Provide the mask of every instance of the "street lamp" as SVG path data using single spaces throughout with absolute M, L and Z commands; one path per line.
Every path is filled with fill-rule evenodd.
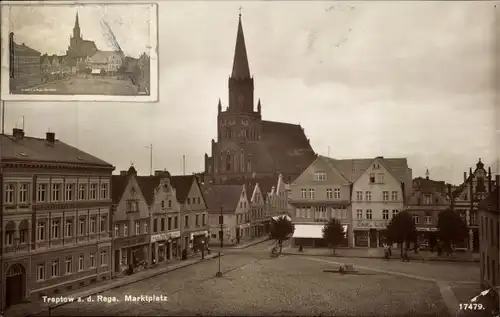
M 221 251 L 223 247 L 223 205 L 221 205 L 220 210 L 219 222 L 220 226 L 220 249 L 218 253 L 218 272 L 216 273 L 216 277 L 222 277 L 221 266 Z
M 202 261 L 204 258 L 205 244 L 205 240 L 202 240 L 201 243 L 202 244 L 201 257 Z

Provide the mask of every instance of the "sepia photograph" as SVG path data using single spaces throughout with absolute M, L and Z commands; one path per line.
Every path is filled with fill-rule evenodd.
M 0 316 L 281 316 L 488 317 L 500 315 L 500 196 L 499 25 L 497 1 L 160 1 L 158 5 L 159 73 L 158 102 L 138 101 L 131 106 L 97 99 L 93 101 L 3 100 L 0 109 Z M 67 7 L 63 13 L 31 9 L 20 15 L 10 39 L 31 58 L 18 61 L 27 68 L 10 80 L 20 87 L 42 79 L 37 89 L 59 89 L 75 96 L 85 89 L 107 93 L 139 93 L 144 85 L 142 76 L 124 73 L 123 61 L 135 59 L 139 68 L 148 41 L 141 36 L 142 5 L 130 4 L 115 12 L 112 4 L 90 12 L 83 6 Z M 58 26 L 57 31 L 33 27 L 41 23 Z M 39 68 L 39 77 L 27 75 Z M 40 57 L 40 65 L 27 67 Z M 41 96 L 21 91 L 22 96 Z
M 2 100 L 64 100 L 153 101 L 157 100 L 157 4 L 140 3 L 136 4 L 124 4 L 76 3 L 59 1 L 54 3 L 12 3 L 2 4 Z

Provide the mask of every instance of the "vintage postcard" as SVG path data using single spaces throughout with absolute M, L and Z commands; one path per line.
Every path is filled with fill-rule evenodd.
M 92 3 L 73 3 L 58 1 L 57 3 L 47 2 L 3 3 L 1 13 L 2 51 L 1 88 L 3 100 L 48 101 L 124 101 L 153 102 L 158 100 L 158 64 L 157 5 L 146 3 L 112 3 L 108 4 Z

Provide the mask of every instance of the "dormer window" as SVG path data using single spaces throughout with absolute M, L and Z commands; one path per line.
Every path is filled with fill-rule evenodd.
M 380 167 L 381 166 L 377 163 L 374 163 L 373 165 L 373 169 L 379 169 Z
M 136 191 L 134 187 L 132 187 L 131 190 L 131 196 L 135 197 L 136 193 Z
M 375 173 L 370 173 L 369 180 L 370 184 L 376 183 L 375 182 Z
M 327 177 L 327 176 L 326 172 L 322 171 L 318 171 L 314 173 L 314 180 L 317 181 L 326 181 Z

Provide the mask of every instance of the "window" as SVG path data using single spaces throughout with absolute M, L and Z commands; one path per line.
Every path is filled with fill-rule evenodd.
M 327 176 L 326 172 L 320 171 L 314 173 L 314 180 L 317 181 L 326 181 L 327 177 Z
M 191 202 L 191 200 L 189 196 L 187 199 L 187 204 L 189 205 Z
M 5 194 L 5 203 L 8 204 L 13 204 L 14 202 L 14 184 L 8 184 L 6 185 Z
M 398 199 L 398 192 L 396 191 L 392 191 L 392 199 L 393 201 L 397 201 Z
M 85 235 L 85 219 L 81 218 L 80 220 L 79 218 L 79 236 L 81 236 Z
M 165 218 L 161 218 L 160 221 L 160 230 L 161 232 L 165 231 Z
M 19 203 L 23 204 L 28 202 L 28 184 L 21 184 L 19 192 Z
M 38 184 L 37 189 L 37 202 L 45 202 L 47 197 L 46 198 L 47 190 L 47 184 Z
M 415 215 L 412 216 L 414 224 L 419 224 L 419 216 Z
M 128 224 L 124 224 L 124 236 L 128 236 Z
M 309 199 L 314 199 L 314 189 L 310 189 L 308 190 L 309 194 Z
M 84 269 L 84 255 L 80 255 L 78 261 L 78 271 L 83 271 Z
M 179 225 L 178 216 L 175 216 L 174 219 L 174 229 L 178 229 L 179 227 Z
M 430 194 L 426 194 L 423 196 L 424 202 L 422 203 L 427 204 L 431 204 L 431 196 Z
M 51 276 L 54 277 L 58 276 L 59 268 L 59 264 L 58 260 L 54 260 L 52 261 L 51 270 Z
M 389 210 L 383 210 L 382 214 L 383 220 L 388 220 L 389 218 Z
M 371 184 L 375 183 L 375 173 L 370 173 L 369 177 L 369 181 Z
M 137 212 L 138 210 L 138 201 L 134 200 L 130 200 L 128 201 L 127 202 L 127 212 Z
M 148 231 L 149 227 L 148 229 L 148 224 L 147 219 L 144 225 L 144 233 L 146 234 L 150 233 Z
M 172 230 L 172 219 L 170 216 L 167 221 L 167 229 L 168 231 Z
M 384 174 L 382 173 L 380 173 L 376 176 L 378 176 L 378 183 L 383 184 L 384 182 Z
M 206 224 L 206 214 L 202 214 L 202 225 L 205 226 Z
M 431 225 L 429 224 L 433 223 L 431 221 L 431 216 L 425 216 L 425 224 Z
M 326 198 L 328 199 L 332 199 L 333 197 L 333 192 L 331 188 L 327 188 L 326 191 Z
M 381 166 L 377 163 L 374 163 L 373 165 L 373 169 L 379 169 L 380 167 Z
M 114 226 L 114 235 L 115 237 L 119 237 L 119 226 L 120 225 L 116 224 Z
M 37 241 L 44 241 L 45 239 L 45 222 L 41 221 L 38 221 L 37 226 Z
M 72 257 L 68 257 L 67 259 L 66 257 L 65 264 L 65 273 L 68 274 L 72 273 Z
M 362 201 L 363 199 L 363 192 L 361 191 L 357 191 L 356 193 L 356 197 L 358 201 Z
M 363 213 L 362 209 L 357 209 L 357 220 L 362 220 L 363 218 Z
M 14 231 L 8 230 L 10 231 L 6 231 L 5 238 L 6 236 L 6 240 L 5 244 L 9 246 L 13 245 L 15 231 Z
M 107 199 L 108 199 L 108 185 L 107 183 L 103 183 L 102 185 L 101 183 L 101 188 L 100 199 L 104 200 Z
M 153 233 L 157 233 L 158 229 L 158 219 L 156 218 L 154 219 L 153 220 Z
M 394 218 L 399 212 L 399 210 L 392 210 L 392 217 Z
M 107 220 L 107 216 L 101 216 L 100 223 L 100 232 L 102 233 L 107 231 L 108 224 Z
M 41 281 L 45 279 L 45 265 L 43 264 L 38 264 L 37 267 L 37 281 Z
M 104 250 L 100 252 L 100 265 L 103 266 L 107 265 L 107 254 L 105 250 Z
M 172 200 L 169 200 L 168 203 L 168 208 L 171 208 L 172 206 Z
M 22 244 L 27 242 L 28 240 L 28 229 L 20 229 L 19 232 L 19 242 Z
M 161 207 L 162 209 L 165 208 L 165 201 L 162 200 L 161 203 Z
M 301 191 L 301 198 L 303 199 L 307 199 L 307 193 L 306 189 L 302 188 Z
M 389 199 L 389 192 L 387 191 L 383 191 L 383 201 L 388 201 Z
M 97 220 L 95 216 L 92 216 L 90 220 L 90 233 L 95 235 L 96 231 Z
M 135 235 L 139 235 L 140 233 L 140 223 L 141 222 L 137 221 L 135 223 Z
M 336 199 L 340 199 L 340 190 L 339 188 L 335 188 L 334 191 L 334 198 Z
M 199 196 L 197 199 L 197 204 L 200 204 L 201 202 L 201 200 Z
M 65 187 L 65 201 L 71 201 L 75 198 L 73 198 L 74 192 L 74 184 L 66 184 Z
M 61 184 L 54 183 L 56 184 L 52 184 L 51 199 L 51 201 L 56 202 L 60 200 L 60 194 Z
M 78 199 L 81 200 L 85 200 L 86 198 L 86 184 L 79 184 L 78 189 Z
M 185 228 L 189 228 L 189 217 L 187 214 L 184 219 L 184 226 Z
M 371 191 L 366 191 L 365 194 L 365 200 L 367 201 L 371 201 Z
M 59 231 L 60 224 L 59 220 L 52 220 L 51 231 L 52 240 L 53 239 L 59 239 L 60 236 Z
M 198 227 L 199 225 L 199 216 L 197 213 L 195 216 L 195 226 Z
M 97 198 L 97 184 L 95 183 L 91 183 L 90 186 L 90 199 L 92 200 L 96 200 Z
M 366 219 L 368 220 L 372 220 L 372 211 L 371 209 L 367 209 L 366 212 Z
M 95 252 L 94 254 L 93 252 L 89 254 L 90 264 L 90 268 L 94 268 L 96 267 L 95 256 Z
M 72 219 L 66 219 L 65 224 L 65 236 L 67 237 L 71 237 L 73 232 L 73 223 Z

